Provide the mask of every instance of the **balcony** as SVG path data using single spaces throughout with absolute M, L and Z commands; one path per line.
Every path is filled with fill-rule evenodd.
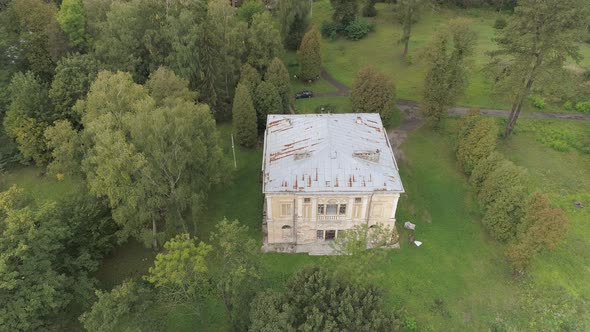
M 346 215 L 318 215 L 317 218 L 318 221 L 342 221 L 346 220 Z

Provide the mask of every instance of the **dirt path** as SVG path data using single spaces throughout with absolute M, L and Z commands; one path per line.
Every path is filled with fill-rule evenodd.
M 314 94 L 315 97 L 341 97 L 348 96 L 350 92 L 348 87 L 338 81 L 334 78 L 324 69 L 322 69 L 320 76 L 329 83 L 337 89 L 338 90 L 334 92 L 318 93 Z
M 586 121 L 590 121 L 590 114 L 576 113 L 561 113 L 539 112 L 526 112 L 520 114 L 523 118 L 546 119 L 573 120 Z M 341 97 L 348 96 L 350 92 L 349 88 L 334 78 L 324 69 L 322 68 L 321 77 L 335 87 L 338 90 L 334 92 L 318 93 L 315 94 L 316 97 Z M 411 112 L 418 113 L 419 105 L 417 102 L 408 100 L 398 100 L 397 105 L 400 110 L 404 109 L 411 109 Z M 510 111 L 497 109 L 485 109 L 480 109 L 481 114 L 502 117 L 508 117 Z M 450 116 L 462 116 L 467 114 L 470 108 L 457 106 L 448 110 Z

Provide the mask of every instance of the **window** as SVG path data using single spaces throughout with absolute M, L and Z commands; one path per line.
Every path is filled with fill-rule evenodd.
M 360 197 L 356 197 L 355 199 L 355 203 L 362 203 L 362 198 Z
M 374 217 L 381 217 L 383 213 L 383 208 L 382 204 L 375 204 L 371 212 L 371 216 Z
M 291 209 L 291 204 L 289 203 L 282 203 L 280 213 L 281 211 L 281 216 L 290 216 L 292 212 Z
M 336 231 L 334 230 L 326 230 L 325 233 L 325 240 L 334 240 L 336 235 Z
M 325 205 L 323 204 L 318 204 L 317 209 L 317 214 L 320 215 L 321 215 L 325 214 Z
M 311 202 L 311 198 L 304 198 L 304 203 L 310 203 Z
M 346 214 L 346 204 L 340 204 L 339 209 L 339 214 L 342 215 Z
M 316 238 L 322 240 L 324 239 L 324 231 L 322 230 L 317 230 L 316 234 Z
M 338 210 L 338 204 L 327 204 L 326 213 L 328 215 L 336 215 Z
M 292 234 L 292 230 L 291 226 L 287 225 L 283 225 L 285 226 L 282 226 L 282 235 L 284 239 L 290 239 Z

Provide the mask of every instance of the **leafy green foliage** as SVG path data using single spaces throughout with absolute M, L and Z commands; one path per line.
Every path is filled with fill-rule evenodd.
M 94 44 L 95 53 L 98 59 L 109 69 L 126 71 L 132 73 L 134 78 L 139 82 L 144 82 L 152 71 L 162 65 L 171 47 L 166 40 L 161 28 L 163 23 L 161 18 L 165 17 L 165 4 L 140 0 L 135 0 L 127 2 L 114 1 L 107 15 L 106 21 L 101 24 L 99 33 Z M 176 40 L 182 36 L 188 36 L 186 31 L 182 31 L 182 35 L 178 36 Z M 172 39 L 170 43 L 175 43 L 176 39 Z
M 187 80 L 180 78 L 168 69 L 164 67 L 161 67 L 151 74 L 149 80 L 146 82 L 145 87 L 150 96 L 153 98 L 157 106 L 172 106 L 179 100 L 183 100 L 191 102 L 196 102 L 198 95 L 196 92 L 192 91 L 188 88 L 189 84 Z
M 149 275 L 144 278 L 151 283 L 165 295 L 169 302 L 176 303 L 191 302 L 203 297 L 207 294 L 209 287 L 208 275 L 209 270 L 206 264 L 207 257 L 212 250 L 211 246 L 190 238 L 189 233 L 180 234 L 166 242 L 164 245 L 164 252 L 157 255 L 154 264 L 149 270 Z
M 429 46 L 428 53 L 429 68 L 425 79 L 423 96 L 422 111 L 429 126 L 435 128 L 439 127 L 446 116 L 447 108 L 453 105 L 464 92 L 467 82 L 466 60 L 473 52 L 476 35 L 469 27 L 469 21 L 464 19 L 456 19 L 449 22 L 446 28 L 436 34 Z
M 344 32 L 347 39 L 352 40 L 359 40 L 367 36 L 369 32 L 374 31 L 374 26 L 364 19 L 360 18 L 357 18 L 345 27 Z
M 460 166 L 466 174 L 470 175 L 475 166 L 482 160 L 488 157 L 496 148 L 498 137 L 498 128 L 496 122 L 493 118 L 486 118 L 481 116 L 477 110 L 461 120 L 458 131 L 457 140 L 457 159 Z
M 81 135 L 74 129 L 69 121 L 65 120 L 60 120 L 55 122 L 53 126 L 49 127 L 45 130 L 44 135 L 48 149 L 51 150 L 52 159 L 47 168 L 49 174 L 55 175 L 60 174 L 79 175 L 81 172 L 81 162 L 83 158 L 83 148 Z
M 43 137 L 43 133 L 48 124 L 54 120 L 53 110 L 48 97 L 47 87 L 31 72 L 27 72 L 26 74 L 20 73 L 15 74 L 9 88 L 10 89 L 11 101 L 3 123 L 7 134 L 17 143 L 20 152 L 26 160 L 32 159 L 38 164 L 44 164 L 48 159 L 47 151 Z
M 538 109 L 544 109 L 546 105 L 545 99 L 537 95 L 529 95 L 528 98 L 531 102 L 534 107 Z
M 11 27 L 5 31 L 10 36 L 7 40 L 9 44 L 6 49 L 10 49 L 13 53 L 11 57 L 17 61 L 23 61 L 22 66 L 24 70 L 29 70 L 46 82 L 52 78 L 56 62 L 67 52 L 67 44 L 62 32 L 56 19 L 57 8 L 53 2 L 47 2 L 40 0 L 24 0 L 20 1 L 12 1 L 9 5 L 6 11 L 6 27 Z
M 216 230 L 211 236 L 218 268 L 214 272 L 214 276 L 220 296 L 225 306 L 230 322 L 235 329 L 242 329 L 249 324 L 249 307 L 258 287 L 257 283 L 261 276 L 259 258 L 259 248 L 257 242 L 248 236 L 248 227 L 240 224 L 238 220 L 230 221 L 224 219 L 216 225 Z
M 381 275 L 374 269 L 380 264 L 382 264 L 386 254 L 384 248 L 398 241 L 397 232 L 392 228 L 382 224 L 377 224 L 370 226 L 364 224 L 356 226 L 341 233 L 335 241 L 331 245 L 335 252 L 342 256 L 334 256 L 333 261 L 337 267 L 335 272 L 337 277 L 346 280 L 352 281 L 358 284 L 370 285 Z
M 507 25 L 507 20 L 503 17 L 498 17 L 494 22 L 494 28 L 498 30 L 500 30 L 504 29 Z
M 254 147 L 257 143 L 257 136 L 258 132 L 257 127 L 257 118 L 256 113 L 248 87 L 241 83 L 239 83 L 235 94 L 232 111 L 233 119 L 233 128 L 236 136 L 235 137 L 238 144 L 247 147 Z
M 378 113 L 381 115 L 383 122 L 388 122 L 393 114 L 395 109 L 395 88 L 391 80 L 382 73 L 377 71 L 374 67 L 370 66 L 360 70 L 352 86 L 351 95 L 352 112 L 361 113 Z
M 87 45 L 89 37 L 86 32 L 86 18 L 84 5 L 82 0 L 63 0 L 58 13 L 57 14 L 57 20 L 71 43 L 80 49 L 84 49 Z
M 585 102 L 580 102 L 576 103 L 575 108 L 575 109 L 577 112 L 586 113 L 590 113 L 590 101 L 583 101 Z
M 124 239 L 131 235 L 157 246 L 157 239 L 169 237 L 196 220 L 193 216 L 199 213 L 211 185 L 221 182 L 222 174 L 226 174 L 227 166 L 217 142 L 215 123 L 207 106 L 193 103 L 185 81 L 179 80 L 175 83 L 170 83 L 171 73 L 162 72 L 151 79 L 149 86 L 153 88 L 166 85 L 154 80 L 163 80 L 172 87 L 180 88 L 158 104 L 143 87 L 134 83 L 129 74 L 101 72 L 91 87 L 87 99 L 77 104 L 76 108 L 83 114 L 84 157 L 82 164 L 91 192 L 100 197 L 108 197 L 115 221 L 121 226 L 120 237 Z M 54 148 L 54 152 L 68 149 Z
M 274 85 L 277 89 L 282 101 L 282 113 L 289 114 L 293 99 L 291 89 L 291 84 L 288 71 L 283 62 L 278 58 L 274 58 L 271 62 L 264 76 L 264 80 Z
M 312 81 L 317 79 L 320 75 L 322 67 L 322 63 L 320 47 L 321 36 L 318 30 L 314 26 L 304 36 L 298 51 L 299 64 L 300 68 L 299 73 L 299 78 L 305 81 Z
M 277 2 L 277 7 L 274 12 L 280 25 L 281 34 L 283 38 L 283 43 L 287 49 L 296 50 L 300 45 L 304 35 L 307 30 L 309 24 L 310 2 L 297 0 L 285 0 Z
M 523 218 L 518 227 L 518 235 L 516 240 L 508 248 L 507 255 L 515 271 L 521 273 L 527 268 L 534 257 L 544 250 L 554 250 L 562 239 L 564 238 L 568 227 L 568 221 L 562 209 L 552 207 L 550 200 L 546 194 L 535 193 L 530 196 L 525 205 Z
M 47 323 L 49 319 L 72 302 L 84 306 L 89 299 L 94 282 L 90 275 L 96 270 L 102 256 L 112 245 L 113 223 L 103 205 L 88 196 L 78 193 L 59 202 L 48 202 L 38 204 L 27 197 L 22 190 L 13 187 L 7 191 L 0 194 L 0 228 L 2 232 L 0 236 L 0 272 L 3 281 L 0 286 L 0 296 L 4 304 L 0 311 L 0 328 L 7 330 L 34 330 Z
M 280 32 L 275 28 L 273 20 L 268 12 L 257 14 L 255 14 L 250 28 L 248 30 L 246 43 L 248 52 L 247 59 L 249 64 L 250 64 L 260 72 L 264 72 L 275 57 L 281 57 L 283 53 L 283 46 Z
M 264 13 L 266 10 L 264 4 L 259 0 L 246 0 L 238 9 L 237 14 L 239 18 L 243 21 L 248 23 L 248 25 L 251 25 L 253 20 L 254 15 Z
M 399 327 L 399 322 L 395 315 L 385 310 L 381 293 L 375 287 L 365 287 L 337 279 L 318 267 L 307 267 L 295 274 L 286 284 L 286 291 L 280 295 L 267 292 L 260 294 L 253 303 L 251 331 L 268 331 L 286 327 L 285 331 L 303 330 L 308 331 L 397 331 Z
M 96 78 L 100 65 L 92 56 L 86 55 L 74 54 L 63 58 L 59 61 L 55 70 L 55 75 L 49 91 L 49 97 L 54 107 L 55 119 L 69 120 L 77 129 L 80 125 L 80 114 L 75 113 L 72 109 L 77 100 L 84 98 L 88 92 L 90 85 Z
M 358 10 L 358 0 L 329 0 L 334 10 L 332 17 L 333 22 L 341 24 L 343 26 L 348 26 L 356 17 Z
M 107 332 L 115 330 L 118 325 L 124 320 L 126 316 L 131 314 L 138 315 L 142 313 L 154 300 L 150 290 L 133 281 L 128 280 L 114 288 L 110 292 L 106 292 L 98 290 L 96 292 L 97 300 L 89 311 L 85 312 L 80 318 L 80 320 L 87 331 L 94 332 Z
M 511 134 L 527 98 L 536 82 L 551 81 L 555 75 L 563 70 L 563 66 L 568 57 L 577 61 L 581 58 L 577 44 L 579 37 L 584 26 L 583 19 L 588 9 L 581 0 L 555 0 L 540 2 L 533 0 L 519 1 L 506 27 L 500 31 L 496 39 L 499 48 L 490 54 L 494 56 L 491 65 L 496 76 L 496 91 L 512 99 L 512 108 L 506 128 L 506 136 Z
M 411 35 L 412 27 L 418 20 L 421 14 L 424 10 L 428 4 L 428 0 L 398 0 L 394 9 L 394 14 L 397 21 L 402 25 L 403 33 L 401 39 L 398 41 L 404 45 L 403 57 L 407 56 L 409 47 L 409 43 Z
M 320 29 L 322 36 L 331 40 L 335 40 L 338 36 L 339 32 L 343 30 L 340 24 L 336 22 L 322 22 Z
M 208 102 L 216 119 L 223 121 L 231 119 L 231 106 L 239 77 L 242 60 L 246 53 L 245 42 L 247 35 L 247 24 L 238 20 L 234 10 L 228 1 L 220 0 L 208 2 L 207 15 L 204 30 L 204 44 L 199 48 L 204 69 L 203 81 L 202 85 L 211 87 L 207 89 L 202 89 L 202 93 L 209 93 L 204 100 Z M 211 89 L 214 93 L 214 101 L 211 97 Z
M 256 89 L 254 103 L 257 116 L 257 123 L 258 131 L 263 132 L 266 127 L 267 114 L 273 114 L 282 113 L 283 109 L 281 97 L 278 92 L 275 86 L 271 83 L 265 81 L 260 83 Z
M 528 178 L 524 169 L 516 166 L 510 161 L 504 160 L 498 164 L 498 166 L 489 173 L 483 182 L 478 197 L 480 204 L 484 209 L 484 216 L 482 221 L 493 237 L 500 241 L 506 241 L 514 238 L 519 224 L 523 215 L 523 208 L 527 193 Z
M 247 86 L 249 92 L 252 96 L 254 94 L 258 85 L 261 81 L 261 76 L 256 69 L 249 64 L 246 63 L 241 66 L 239 83 Z

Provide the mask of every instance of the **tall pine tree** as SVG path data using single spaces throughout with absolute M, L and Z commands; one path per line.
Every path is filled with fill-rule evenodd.
M 234 132 L 236 136 L 237 143 L 245 147 L 254 147 L 257 143 L 257 118 L 256 113 L 248 87 L 240 82 L 237 87 L 233 102 L 232 113 L 233 117 L 232 119 Z
M 300 71 L 299 75 L 302 80 L 306 81 L 315 80 L 320 76 L 322 63 L 320 49 L 320 42 L 321 36 L 317 28 L 314 27 L 305 34 L 298 52 Z

